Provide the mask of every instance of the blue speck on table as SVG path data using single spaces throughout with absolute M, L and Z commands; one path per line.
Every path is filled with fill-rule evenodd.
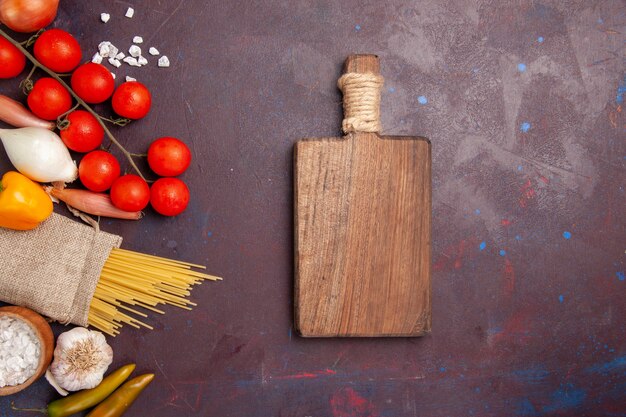
M 624 101 L 624 93 L 626 93 L 626 73 L 623 80 L 618 86 L 616 98 L 616 103 L 621 105 Z

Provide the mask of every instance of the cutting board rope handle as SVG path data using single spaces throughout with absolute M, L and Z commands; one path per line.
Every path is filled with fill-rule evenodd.
M 382 128 L 380 120 L 380 100 L 384 79 L 380 74 L 379 58 L 375 55 L 350 55 L 345 62 L 344 73 L 338 80 L 338 86 L 343 94 L 343 100 L 344 118 L 342 124 L 342 131 L 347 134 L 357 132 L 380 132 Z

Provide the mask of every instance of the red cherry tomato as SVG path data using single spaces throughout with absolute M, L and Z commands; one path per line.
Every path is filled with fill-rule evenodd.
M 118 87 L 113 95 L 112 102 L 113 110 L 120 116 L 131 119 L 140 119 L 147 115 L 151 106 L 151 95 L 148 89 L 142 83 L 135 81 L 130 81 L 122 84 Z
M 82 55 L 80 46 L 76 39 L 66 31 L 59 29 L 49 29 L 42 33 L 35 42 L 33 51 L 36 58 L 45 66 L 57 73 L 66 73 L 70 72 L 79 65 Z
M 100 64 L 92 63 L 87 63 L 78 67 L 71 76 L 71 84 L 72 88 L 77 95 L 86 102 L 93 104 L 101 103 L 108 99 L 112 95 L 115 88 L 115 83 L 112 74 L 107 68 Z
M 26 59 L 23 53 L 6 39 L 0 35 L 0 78 L 3 79 L 11 78 L 15 77 L 21 73 L 25 67 Z
M 151 144 L 148 150 L 147 157 L 148 163 L 151 169 L 158 175 L 166 177 L 176 176 L 181 174 L 189 167 L 191 160 L 191 153 L 188 147 L 181 141 L 172 137 L 164 137 L 156 140 Z
M 148 204 L 150 200 L 150 188 L 144 179 L 138 176 L 131 174 L 127 174 L 116 179 L 111 186 L 110 195 L 113 204 L 119 209 L 127 211 L 139 211 L 144 209 Z
M 66 117 L 70 123 L 69 127 L 60 131 L 60 137 L 68 148 L 74 151 L 83 153 L 91 151 L 97 148 L 101 144 L 104 137 L 104 130 L 93 115 L 86 111 L 82 110 L 75 110 Z
M 62 114 L 70 110 L 72 103 L 72 99 L 69 92 L 56 80 L 52 78 L 46 77 L 36 81 L 27 98 L 27 103 L 31 111 L 37 116 L 42 119 L 49 120 L 55 120 Z
M 97 150 L 86 154 L 82 159 L 79 165 L 79 178 L 85 187 L 92 191 L 99 192 L 103 192 L 109 189 L 114 181 L 120 176 L 120 166 L 118 160 L 111 154 L 102 150 Z
M 161 178 L 154 182 L 151 187 L 150 202 L 155 211 L 166 216 L 175 216 L 183 212 L 186 208 L 189 202 L 190 195 L 189 190 L 183 181 L 178 178 Z

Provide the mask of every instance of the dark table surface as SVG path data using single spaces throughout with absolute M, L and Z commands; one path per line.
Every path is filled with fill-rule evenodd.
M 127 329 L 110 341 L 115 353 L 114 366 L 136 361 L 139 372 L 154 371 L 157 378 L 127 414 L 141 416 L 626 416 L 625 154 L 624 2 L 614 1 L 427 1 L 423 2 L 289 1 L 136 1 L 134 19 L 123 18 L 128 2 L 62 0 L 54 25 L 75 34 L 88 58 L 103 39 L 128 49 L 134 35 L 144 36 L 144 49 L 154 45 L 171 59 L 171 68 L 158 68 L 153 60 L 144 68 L 117 68 L 117 81 L 130 74 L 152 89 L 154 104 L 150 116 L 114 132 L 126 147 L 142 153 L 154 138 L 170 135 L 189 143 L 195 160 L 183 177 L 193 191 L 189 210 L 175 218 L 163 218 L 149 209 L 140 223 L 102 220 L 102 229 L 124 236 L 124 248 L 205 264 L 225 281 L 198 286 L 191 297 L 199 304 L 191 313 L 168 307 L 166 315 L 149 319 L 155 331 Z M 379 53 L 385 82 L 382 117 L 385 134 L 422 135 L 431 138 L 433 161 L 433 332 L 426 337 L 389 339 L 302 339 L 293 332 L 292 148 L 298 138 L 339 135 L 342 99 L 335 85 L 344 59 L 352 52 Z M 9 410 L 10 400 L 21 406 L 41 406 L 57 395 L 43 379 L 24 392 L 0 400 L 0 416 L 32 415 Z M 0 82 L 0 92 L 19 98 L 17 80 Z M 100 23 L 100 12 L 111 13 L 110 23 Z M 3 173 L 11 166 L 2 152 Z

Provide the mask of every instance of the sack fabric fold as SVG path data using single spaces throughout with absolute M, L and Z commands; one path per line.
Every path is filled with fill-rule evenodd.
M 65 324 L 70 323 L 82 326 L 87 326 L 90 303 L 95 291 L 101 271 L 113 248 L 119 248 L 123 237 L 104 232 L 57 214 L 53 213 L 47 220 L 31 231 L 17 231 L 0 228 L 0 300 L 12 304 L 30 308 L 52 319 Z

